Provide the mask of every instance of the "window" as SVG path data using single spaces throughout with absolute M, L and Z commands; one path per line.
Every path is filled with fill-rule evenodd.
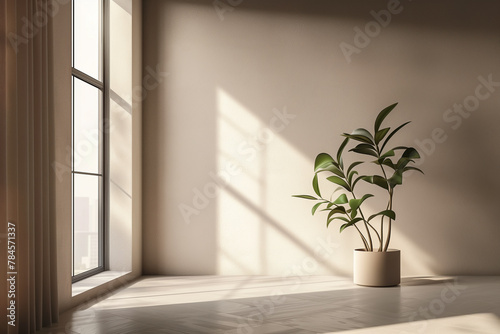
M 106 131 L 104 131 L 107 117 L 107 78 L 105 24 L 107 0 L 72 0 L 73 16 L 72 21 L 72 149 L 72 277 L 74 282 L 105 270 L 105 265 L 106 189 Z

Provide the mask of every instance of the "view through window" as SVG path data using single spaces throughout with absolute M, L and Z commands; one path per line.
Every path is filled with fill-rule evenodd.
M 104 36 L 105 0 L 72 0 L 73 15 L 72 22 L 72 159 L 72 261 L 72 275 L 74 282 L 104 270 L 104 243 L 105 191 L 104 186 L 105 164 L 104 126 L 105 112 L 104 102 L 105 84 L 105 73 L 104 68 L 105 60 Z

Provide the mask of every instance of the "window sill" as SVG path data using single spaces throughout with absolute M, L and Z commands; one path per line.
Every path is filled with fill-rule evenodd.
M 77 282 L 72 284 L 72 297 L 76 296 L 84 292 L 88 291 L 108 282 L 112 281 L 129 273 L 129 271 L 104 271 L 104 272 L 97 274 Z

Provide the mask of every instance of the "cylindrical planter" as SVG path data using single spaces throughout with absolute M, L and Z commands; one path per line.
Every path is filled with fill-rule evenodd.
M 378 287 L 395 286 L 400 284 L 400 250 L 394 249 L 388 249 L 387 252 L 380 252 L 376 251 L 370 252 L 363 249 L 354 249 L 353 274 L 353 282 L 358 285 Z

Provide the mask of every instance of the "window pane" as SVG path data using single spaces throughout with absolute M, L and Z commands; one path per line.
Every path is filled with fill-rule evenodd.
M 100 176 L 74 174 L 74 207 L 73 212 L 74 254 L 73 262 L 75 275 L 99 266 L 99 245 L 100 223 Z
M 74 29 L 73 27 L 74 38 L 73 42 L 74 62 L 73 66 L 77 69 L 99 80 L 103 79 L 102 78 L 102 0 L 73 0 L 74 10 Z
M 74 131 L 73 154 L 73 170 L 76 171 L 92 173 L 101 173 L 100 163 L 102 135 L 100 131 L 100 126 L 102 103 L 102 92 L 98 89 L 74 77 Z

